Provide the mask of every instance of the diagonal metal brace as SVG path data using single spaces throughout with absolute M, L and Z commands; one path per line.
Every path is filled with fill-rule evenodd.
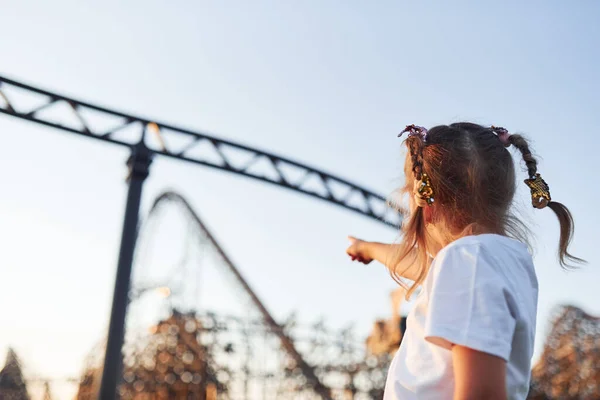
M 399 222 L 397 213 L 389 209 L 383 196 L 332 174 L 285 157 L 199 132 L 186 129 L 81 101 L 0 76 L 0 97 L 5 101 L 0 101 L 0 113 L 26 120 L 68 132 L 128 147 L 146 139 L 146 128 L 150 125 L 155 129 L 159 129 L 162 135 L 177 136 L 188 144 L 178 149 L 147 145 L 152 153 L 225 171 L 292 190 L 346 209 L 365 216 L 393 227 L 397 227 Z M 38 111 L 43 110 L 47 113 L 65 105 L 72 111 L 81 126 L 67 126 L 41 116 Z M 20 109 L 16 103 L 10 99 L 10 91 L 17 91 L 34 98 L 39 98 L 38 106 L 27 109 Z M 303 178 L 295 182 L 284 174 L 286 169 L 297 171 L 299 176 L 307 177 L 314 176 L 318 177 L 314 183 L 317 187 L 305 188 Z M 114 129 L 107 131 L 95 126 L 91 121 L 103 119 L 120 120 Z M 352 204 L 348 196 L 333 192 L 332 186 L 346 187 L 349 192 L 361 193 Z M 210 157 L 195 154 L 193 150 L 207 142 L 211 144 Z M 137 130 L 137 137 L 126 139 L 120 135 L 124 129 Z M 229 150 L 247 155 L 239 161 L 233 156 L 224 154 Z M 250 167 L 260 162 L 264 169 L 260 171 Z M 95 118 L 84 118 L 84 114 Z

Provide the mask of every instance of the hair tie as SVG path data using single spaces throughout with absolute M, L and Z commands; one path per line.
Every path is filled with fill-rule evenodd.
M 539 209 L 545 208 L 551 200 L 550 191 L 549 185 L 544 181 L 539 173 L 536 173 L 535 176 L 525 180 L 526 185 L 530 188 L 533 207 Z
M 511 143 L 510 142 L 510 137 L 511 135 L 506 128 L 500 127 L 491 126 L 491 130 L 496 134 L 500 141 L 504 146 L 505 147 L 510 147 Z
M 400 137 L 406 132 L 408 132 L 408 137 L 415 136 L 419 136 L 425 142 L 426 142 L 428 131 L 426 128 L 412 124 L 411 125 L 407 125 L 403 131 L 398 134 L 398 137 Z
M 434 192 L 432 187 L 428 176 L 426 173 L 422 173 L 420 180 L 415 180 L 413 186 L 413 195 L 415 202 L 417 206 L 422 208 L 426 206 L 431 206 L 434 202 Z

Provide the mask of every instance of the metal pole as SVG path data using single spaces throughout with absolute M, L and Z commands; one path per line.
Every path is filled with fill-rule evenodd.
M 129 169 L 129 186 L 117 269 L 105 356 L 99 398 L 101 400 L 111 400 L 119 398 L 117 391 L 122 371 L 122 348 L 124 340 L 125 326 L 125 320 L 127 308 L 133 258 L 138 226 L 138 219 L 143 183 L 149 172 L 149 166 L 151 162 L 151 153 L 142 141 L 132 148 L 131 155 L 127 162 Z

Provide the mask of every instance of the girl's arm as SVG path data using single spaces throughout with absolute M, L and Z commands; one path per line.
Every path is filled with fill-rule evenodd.
M 454 396 L 454 400 L 472 400 L 476 399 L 497 400 L 507 400 L 506 385 L 506 361 L 499 357 L 462 346 L 454 345 L 452 348 L 452 357 L 455 383 Z
M 353 259 L 368 265 L 371 261 L 375 260 L 383 264 L 391 271 L 395 271 L 404 278 L 412 280 L 416 279 L 418 272 L 418 266 L 412 263 L 413 257 L 406 257 L 402 260 L 398 261 L 397 256 L 399 249 L 399 245 L 364 241 L 350 236 L 349 239 L 351 243 L 346 252 Z

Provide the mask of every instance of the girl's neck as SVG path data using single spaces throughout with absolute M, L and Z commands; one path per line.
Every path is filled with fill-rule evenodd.
M 430 241 L 429 252 L 434 256 L 442 249 L 451 243 L 463 237 L 484 234 L 493 234 L 504 235 L 504 232 L 500 232 L 496 229 L 492 229 L 474 224 L 470 225 L 463 229 L 453 232 L 446 228 L 446 226 L 442 224 L 428 224 L 427 227 L 428 238 Z

